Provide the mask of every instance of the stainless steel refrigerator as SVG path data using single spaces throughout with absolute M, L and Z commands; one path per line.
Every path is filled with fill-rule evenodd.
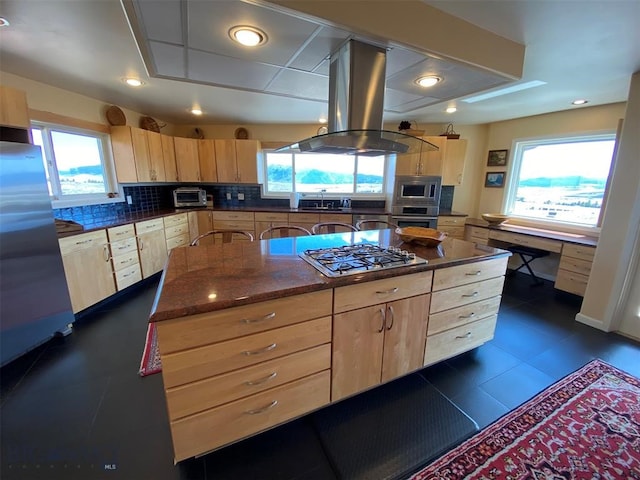
M 1 366 L 9 362 L 46 341 L 59 331 L 65 331 L 74 319 L 60 252 L 40 147 L 33 145 L 1 141 L 0 146 L 0 348 Z

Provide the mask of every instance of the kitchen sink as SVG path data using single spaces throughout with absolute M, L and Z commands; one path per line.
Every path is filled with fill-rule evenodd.
M 351 211 L 351 208 L 322 206 L 322 207 L 318 206 L 316 207 L 299 207 L 298 210 L 303 211 Z

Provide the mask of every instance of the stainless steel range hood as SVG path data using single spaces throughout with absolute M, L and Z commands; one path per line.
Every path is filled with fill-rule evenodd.
M 328 133 L 308 138 L 277 150 L 279 152 L 327 153 L 338 154 L 354 154 L 372 156 L 396 153 L 415 153 L 439 149 L 430 143 L 416 137 L 398 132 L 382 130 L 386 65 L 386 51 L 382 48 L 354 40 L 349 40 L 331 56 L 330 64 L 329 87 Z

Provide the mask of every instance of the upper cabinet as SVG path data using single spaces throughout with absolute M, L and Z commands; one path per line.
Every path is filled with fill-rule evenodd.
M 198 149 L 199 165 L 201 181 L 206 182 L 217 182 L 218 180 L 215 145 L 214 140 L 208 139 L 198 139 Z
M 175 155 L 179 181 L 182 182 L 201 182 L 200 172 L 200 168 L 198 150 L 198 140 L 189 138 L 178 137 L 174 137 Z
M 215 139 L 215 150 L 217 169 L 217 181 L 223 183 L 257 183 L 257 166 L 258 158 L 261 147 L 260 141 L 254 140 Z
M 30 128 L 30 123 L 27 102 L 26 93 L 20 90 L 4 86 L 0 86 L 0 125 L 5 126 L 23 128 Z
M 448 139 L 443 136 L 429 136 L 421 138 L 438 147 L 438 151 L 423 151 L 422 153 L 408 154 L 402 154 L 397 156 L 396 167 L 396 175 L 429 175 L 442 176 L 442 185 L 461 185 L 463 178 L 464 162 L 466 151 L 467 140 L 459 140 Z
M 171 136 L 165 135 L 161 135 L 163 157 L 165 172 L 165 177 L 167 182 L 178 182 L 179 179 L 176 161 L 174 138 Z
M 111 131 L 111 140 L 118 181 L 122 183 L 139 182 L 162 182 L 167 181 L 165 166 L 165 147 L 163 140 L 164 135 L 143 129 L 126 126 L 112 126 Z M 167 160 L 170 164 L 173 157 L 171 152 Z

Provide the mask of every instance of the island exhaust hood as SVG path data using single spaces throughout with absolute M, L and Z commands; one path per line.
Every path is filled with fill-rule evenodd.
M 344 154 L 375 156 L 396 153 L 416 153 L 429 150 L 438 150 L 436 146 L 417 137 L 397 132 L 382 129 L 386 66 L 386 51 L 382 48 L 354 40 L 349 40 L 331 56 L 330 63 L 329 86 L 328 133 L 308 138 L 277 150 L 283 153 L 290 152 Z

